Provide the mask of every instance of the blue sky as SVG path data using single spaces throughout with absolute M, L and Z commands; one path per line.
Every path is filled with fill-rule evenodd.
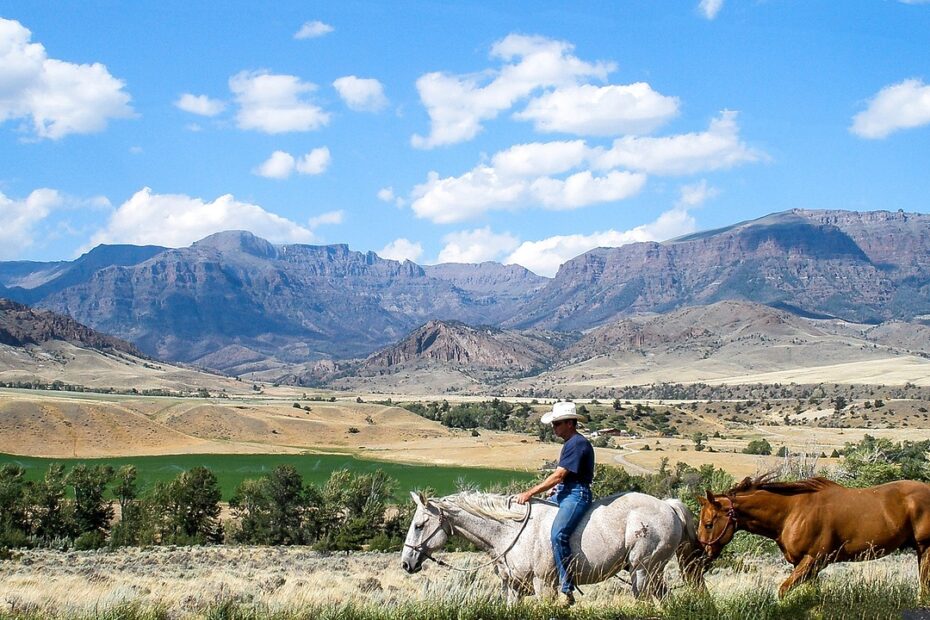
M 69 260 L 99 243 L 160 244 L 179 248 L 220 229 L 247 229 L 276 243 L 347 243 L 352 249 L 420 262 L 513 262 L 552 276 L 560 263 L 593 247 L 669 238 L 793 208 L 930 212 L 930 3 L 913 0 L 757 0 L 566 2 L 316 2 L 221 3 L 165 2 L 0 2 L 0 260 Z

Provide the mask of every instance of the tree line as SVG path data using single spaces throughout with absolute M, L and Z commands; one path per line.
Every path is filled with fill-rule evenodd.
M 232 519 L 221 519 L 221 491 L 215 473 L 202 466 L 181 472 L 173 479 L 140 491 L 136 467 L 128 464 L 115 470 L 111 466 L 78 464 L 68 471 L 60 464 L 50 464 L 41 480 L 26 480 L 24 468 L 8 463 L 0 466 L 0 548 L 33 547 L 85 550 L 106 547 L 226 543 L 275 545 L 288 544 L 312 545 L 320 550 L 393 549 L 400 547 L 410 517 L 409 506 L 391 506 L 399 483 L 379 470 L 372 473 L 356 473 L 346 470 L 335 470 L 326 482 L 319 486 L 307 483 L 292 465 L 280 465 L 261 478 L 243 480 L 228 504 Z

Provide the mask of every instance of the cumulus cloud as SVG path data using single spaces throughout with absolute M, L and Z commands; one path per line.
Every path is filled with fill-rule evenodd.
M 212 117 L 221 113 L 225 109 L 226 103 L 220 100 L 212 99 L 206 95 L 195 95 L 188 93 L 183 93 L 175 103 L 175 106 L 184 111 L 198 115 Z
M 181 194 L 156 194 L 146 187 L 136 193 L 113 212 L 104 228 L 95 233 L 84 251 L 102 243 L 116 243 L 142 245 L 151 244 L 172 247 L 184 247 L 211 234 L 226 230 L 247 230 L 274 243 L 307 243 L 315 241 L 315 234 L 309 229 L 268 211 L 257 205 L 238 201 L 231 194 L 223 195 L 210 202 Z
M 334 31 L 334 28 L 330 25 L 318 20 L 305 22 L 301 27 L 294 35 L 294 39 L 302 40 L 321 37 Z
M 104 64 L 76 64 L 48 57 L 43 45 L 31 42 L 31 32 L 17 21 L 0 18 L 0 122 L 17 119 L 31 119 L 32 130 L 37 137 L 56 140 L 71 134 L 84 134 L 98 132 L 105 129 L 110 119 L 132 117 L 134 113 L 130 105 L 130 95 L 124 91 L 124 82 L 112 76 Z
M 562 264 L 572 258 L 598 247 L 617 247 L 631 243 L 649 241 L 659 241 L 684 235 L 693 232 L 697 224 L 685 208 L 677 207 L 660 215 L 655 221 L 626 231 L 606 230 L 587 235 L 582 234 L 555 236 L 542 240 L 524 242 L 504 260 L 505 264 L 518 264 L 540 275 L 553 277 Z
M 244 71 L 230 77 L 229 86 L 239 106 L 237 117 L 238 128 L 259 131 L 271 134 L 300 131 L 312 131 L 327 125 L 331 116 L 321 108 L 305 99 L 306 95 L 316 90 L 316 84 L 302 82 L 297 76 L 274 74 L 265 71 Z
M 714 20 L 723 5 L 723 0 L 701 0 L 698 6 L 699 10 L 706 19 L 710 20 Z
M 334 211 L 330 211 L 310 218 L 308 222 L 308 228 L 315 229 L 322 225 L 335 225 L 340 224 L 344 221 L 345 212 L 342 210 L 338 210 Z
M 697 172 L 730 168 L 740 164 L 758 161 L 765 158 L 764 154 L 748 146 L 740 139 L 736 112 L 725 111 L 711 121 L 708 131 L 661 137 L 624 136 L 615 140 L 609 149 L 596 149 L 596 153 L 592 158 L 592 165 L 597 169 L 626 168 L 659 175 L 691 174 Z
M 416 262 L 423 252 L 422 244 L 409 241 L 407 238 L 399 238 L 387 244 L 384 248 L 376 252 L 382 258 L 399 261 L 410 260 Z
M 268 178 L 279 179 L 286 179 L 294 172 L 304 175 L 316 175 L 324 173 L 331 162 L 331 155 L 328 147 L 321 147 L 313 149 L 310 153 L 298 158 L 284 151 L 275 151 L 268 159 L 253 170 L 254 174 Z
M 351 75 L 336 79 L 333 84 L 342 99 L 350 109 L 358 111 L 368 111 L 375 112 L 383 109 L 388 103 L 383 86 L 377 79 L 369 78 L 361 78 Z
M 453 75 L 440 72 L 433 72 L 421 76 L 416 83 L 420 97 L 430 117 L 430 134 L 425 137 L 415 134 L 410 141 L 414 147 L 426 149 L 470 140 L 481 130 L 483 121 L 490 120 L 539 89 L 562 86 L 573 86 L 581 80 L 598 79 L 604 81 L 614 65 L 601 62 L 591 63 L 585 62 L 572 55 L 573 47 L 570 43 L 534 36 L 511 34 L 492 45 L 491 57 L 504 63 L 500 69 L 479 74 Z
M 50 215 L 53 210 L 62 206 L 64 202 L 63 198 L 55 189 L 42 188 L 33 191 L 23 200 L 13 200 L 0 192 L 0 211 L 3 215 L 3 224 L 0 228 L 0 259 L 10 259 L 19 258 L 21 252 L 33 245 L 36 226 Z
M 544 94 L 530 101 L 524 110 L 514 115 L 516 119 L 533 121 L 536 130 L 542 132 L 560 132 L 591 136 L 613 136 L 632 133 L 649 133 L 679 113 L 679 99 L 658 94 L 648 83 L 640 82 L 628 85 L 609 85 L 601 87 L 589 84 L 561 88 Z
M 444 236 L 443 241 L 445 245 L 438 255 L 438 263 L 477 263 L 499 259 L 503 255 L 514 250 L 519 244 L 519 239 L 508 233 L 499 234 L 493 233 L 489 226 L 485 228 L 451 233 Z
M 930 87 L 917 79 L 908 79 L 896 84 L 884 87 L 870 100 L 866 109 L 855 116 L 850 131 L 863 138 L 876 139 L 884 138 L 894 132 L 930 124 Z
M 429 219 L 437 223 L 448 223 L 466 220 L 480 215 L 489 210 L 514 210 L 534 206 L 554 210 L 578 208 L 597 203 L 624 199 L 639 192 L 647 179 L 644 174 L 613 170 L 597 177 L 586 169 L 561 179 L 550 175 L 567 173 L 583 164 L 588 156 L 588 150 L 582 141 L 519 144 L 493 155 L 490 165 L 482 164 L 460 176 L 441 178 L 435 171 L 429 174 L 426 182 L 414 187 L 412 208 L 418 217 Z

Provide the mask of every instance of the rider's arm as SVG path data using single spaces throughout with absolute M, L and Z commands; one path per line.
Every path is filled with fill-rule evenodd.
M 535 494 L 544 492 L 563 482 L 569 472 L 566 468 L 559 466 L 553 473 L 548 476 L 545 480 L 526 491 L 517 495 L 515 500 L 520 504 L 526 504 Z

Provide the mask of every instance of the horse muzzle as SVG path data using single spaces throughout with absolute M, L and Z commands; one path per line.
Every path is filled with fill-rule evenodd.
M 422 561 L 414 562 L 410 562 L 405 559 L 402 563 L 402 568 L 409 574 L 413 574 L 419 572 L 422 568 Z

